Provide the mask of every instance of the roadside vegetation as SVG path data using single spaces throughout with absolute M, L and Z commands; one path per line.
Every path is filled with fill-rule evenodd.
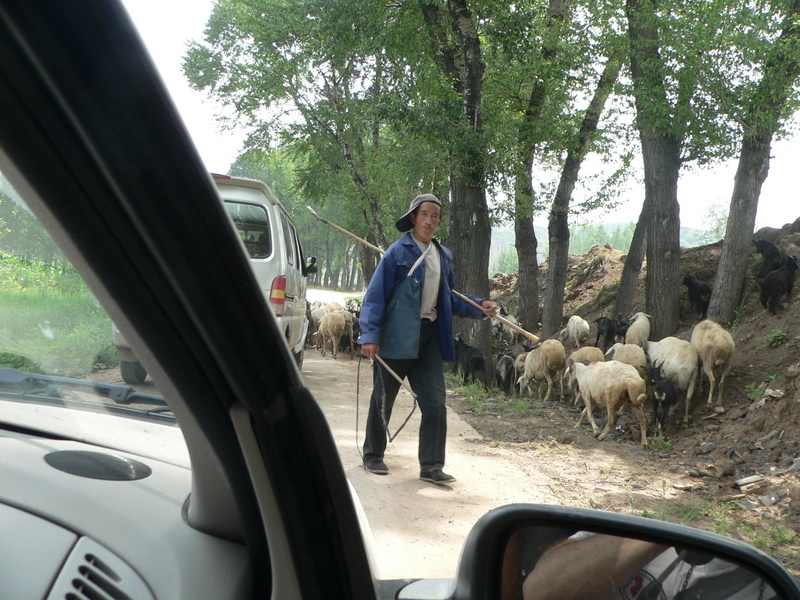
M 98 366 L 111 366 L 117 363 L 116 352 L 111 339 L 111 321 L 76 272 L 65 264 L 56 264 L 34 259 L 25 260 L 0 251 L 0 311 L 4 316 L 0 323 L 0 367 L 10 367 L 30 372 L 54 374 L 70 377 L 82 377 Z

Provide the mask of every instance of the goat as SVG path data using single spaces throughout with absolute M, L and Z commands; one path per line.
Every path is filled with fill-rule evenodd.
M 508 396 L 510 392 L 515 373 L 514 358 L 509 354 L 504 354 L 498 358 L 495 368 L 495 373 L 496 379 L 501 390 Z
M 569 318 L 567 325 L 558 334 L 558 339 L 565 344 L 567 340 L 571 341 L 575 348 L 579 348 L 583 345 L 587 344 L 589 339 L 590 327 L 587 321 L 578 315 L 574 315 Z
M 637 312 L 630 319 L 631 323 L 626 332 L 625 339 L 625 344 L 635 344 L 640 346 L 644 346 L 648 339 L 650 334 L 650 315 L 643 312 Z
M 646 384 L 633 366 L 617 361 L 591 363 L 587 365 L 579 362 L 572 363 L 570 369 L 574 374 L 585 406 L 575 427 L 579 427 L 587 416 L 592 426 L 593 434 L 601 441 L 605 439 L 615 424 L 617 407 L 630 403 L 637 415 L 641 431 L 641 444 L 643 448 L 647 446 L 646 431 L 646 420 L 644 415 L 643 406 L 646 400 Z M 594 421 L 593 410 L 593 402 L 607 407 L 608 417 L 604 430 L 598 436 L 599 428 Z
M 730 333 L 714 321 L 704 320 L 697 324 L 693 330 L 691 337 L 691 344 L 697 349 L 701 365 L 710 382 L 710 386 L 707 406 L 711 407 L 716 379 L 713 371 L 718 367 L 721 367 L 718 396 L 715 412 L 721 413 L 725 411 L 722 406 L 722 397 L 724 382 L 731 367 L 735 351 L 735 343 Z
M 489 378 L 485 355 L 482 349 L 476 348 L 467 344 L 461 339 L 460 335 L 454 336 L 456 361 L 453 366 L 453 373 L 459 367 L 461 368 L 464 376 L 464 385 L 468 385 L 470 378 L 473 383 L 479 381 L 488 388 L 489 382 Z
M 792 256 L 788 256 L 784 258 L 783 265 L 779 268 L 769 272 L 761 279 L 757 282 L 760 288 L 760 302 L 764 308 L 768 308 L 773 315 L 777 315 L 777 309 L 784 294 L 788 298 L 792 291 L 797 271 L 800 267 L 796 257 Z
M 695 311 L 701 313 L 702 319 L 705 319 L 708 311 L 712 289 L 710 285 L 697 279 L 692 272 L 687 272 L 684 276 L 682 283 L 688 287 L 688 297 L 691 304 Z
M 645 350 L 652 368 L 658 363 L 665 377 L 673 381 L 679 390 L 686 393 L 685 410 L 683 420 L 684 426 L 688 424 L 688 416 L 690 405 L 698 375 L 699 356 L 696 348 L 688 341 L 673 337 L 666 337 L 657 342 L 648 342 Z
M 560 399 L 564 401 L 563 373 L 565 362 L 565 351 L 563 346 L 558 340 L 550 339 L 545 341 L 537 348 L 528 353 L 525 359 L 524 371 L 518 382 L 521 389 L 527 387 L 529 394 L 532 395 L 532 382 L 539 382 L 538 396 L 541 401 L 542 386 L 547 382 L 547 392 L 544 399 L 549 399 L 554 378 L 558 378 L 560 383 Z
M 568 387 L 573 395 L 573 404 L 577 405 L 581 397 L 574 374 L 568 369 L 573 362 L 600 362 L 604 361 L 604 354 L 599 348 L 592 346 L 585 346 L 571 353 L 567 360 L 567 364 L 564 376 L 568 376 Z
M 786 255 L 773 243 L 767 240 L 754 240 L 757 253 L 761 254 L 762 258 L 762 277 L 772 271 L 779 269 L 783 265 Z
M 616 319 L 601 316 L 594 320 L 597 325 L 597 331 L 596 340 L 594 346 L 599 347 L 600 340 L 603 339 L 603 350 L 605 353 L 616 340 L 617 332 L 619 325 L 619 321 Z
M 322 316 L 318 331 L 318 343 L 321 343 L 322 356 L 325 356 L 327 341 L 330 340 L 332 350 L 333 358 L 337 359 L 338 343 L 341 337 L 345 332 L 347 324 L 344 316 L 339 312 L 332 312 Z
M 666 425 L 669 417 L 673 412 L 678 401 L 678 388 L 672 380 L 664 376 L 661 369 L 661 365 L 650 367 L 648 372 L 653 386 L 654 414 L 655 428 L 656 434 L 666 438 Z

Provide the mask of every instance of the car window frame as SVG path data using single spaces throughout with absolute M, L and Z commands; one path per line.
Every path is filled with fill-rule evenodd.
M 114 2 L 98 4 L 83 0 L 55 5 L 38 0 L 22 3 L 0 0 L 0 90 L 6 100 L 0 131 L 3 169 L 50 231 L 147 366 L 179 420 L 190 447 L 195 477 L 211 477 L 230 490 L 215 497 L 231 504 L 227 523 L 220 522 L 212 500 L 201 507 L 206 481 L 198 481 L 185 515 L 196 526 L 246 545 L 252 559 L 255 595 L 269 595 L 273 585 L 267 532 L 276 526 L 285 533 L 285 560 L 293 567 L 302 597 L 375 597 L 374 587 L 347 482 L 326 420 L 303 383 L 285 345 L 272 343 L 280 333 L 264 308 L 258 287 L 233 228 L 218 226 L 228 216 L 154 67 L 122 6 Z M 297 478 L 298 464 L 305 472 Z

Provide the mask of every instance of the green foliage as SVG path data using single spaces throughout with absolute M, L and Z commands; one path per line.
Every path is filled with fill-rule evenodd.
M 107 366 L 116 362 L 116 352 L 111 339 L 111 321 L 82 281 L 71 269 L 62 274 L 61 269 L 39 261 L 28 262 L 0 253 L 0 312 L 4 317 L 0 322 L 0 363 L 4 366 L 78 378 L 88 373 L 100 362 Z
M 624 224 L 600 224 L 575 226 L 570 229 L 570 254 L 582 255 L 587 253 L 592 246 L 609 244 L 614 248 L 625 252 L 629 249 L 636 223 L 626 223 Z
M 657 452 L 664 452 L 672 450 L 672 442 L 666 438 L 662 436 L 648 436 L 647 438 L 649 445 L 650 449 Z
M 711 244 L 724 239 L 728 218 L 729 205 L 721 200 L 715 200 L 709 207 L 704 217 L 703 221 L 707 227 L 696 232 L 696 237 L 699 245 Z
M 788 338 L 787 334 L 783 331 L 779 329 L 773 329 L 769 334 L 765 335 L 765 341 L 772 347 L 776 347 L 784 343 Z
M 503 273 L 513 273 L 519 271 L 519 264 L 517 252 L 515 247 L 509 246 L 502 250 L 497 258 L 491 266 L 488 273 L 492 274 L 500 272 Z

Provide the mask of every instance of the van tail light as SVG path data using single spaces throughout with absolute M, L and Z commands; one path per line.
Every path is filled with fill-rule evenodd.
M 277 317 L 282 316 L 285 302 L 286 278 L 285 276 L 278 276 L 273 280 L 270 292 L 270 298 L 269 300 Z

